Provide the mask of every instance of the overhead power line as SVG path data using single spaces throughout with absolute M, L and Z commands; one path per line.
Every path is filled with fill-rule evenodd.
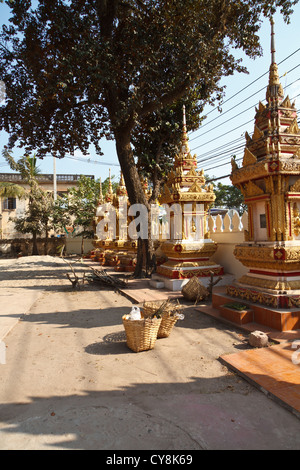
M 242 104 L 246 101 L 262 91 L 266 91 L 266 86 L 262 88 L 234 106 L 218 116 L 208 123 L 201 127 L 202 128 L 210 124 L 214 121 L 222 117 L 226 114 Z M 190 138 L 190 142 L 199 138 L 221 126 L 228 123 L 228 122 L 253 108 L 253 104 L 252 106 L 244 110 L 220 124 L 191 139 Z M 297 79 L 285 86 L 285 88 L 287 88 L 291 86 L 300 80 L 300 78 L 297 78 Z M 285 75 L 289 73 L 299 67 L 300 67 L 300 64 L 299 64 L 292 69 L 284 74 Z
M 215 168 L 219 168 L 227 165 L 231 163 L 231 159 L 229 160 L 227 160 L 228 156 L 228 155 L 225 157 L 227 161 L 226 162 L 219 165 L 215 165 L 220 161 L 225 158 L 221 158 L 214 162 L 214 166 L 212 167 L 207 168 L 207 164 L 208 165 L 213 163 L 209 160 L 211 159 L 207 159 L 206 164 L 202 165 L 201 169 L 206 170 L 204 171 L 214 170 Z M 239 158 L 234 159 L 237 163 L 243 160 L 243 157 Z M 297 120 L 298 124 L 300 124 L 300 120 Z M 221 178 L 225 178 L 227 176 L 225 176 Z M 299 111 L 300 110 L 296 111 L 299 112 Z M 229 155 L 232 156 L 232 155 L 233 154 Z M 264 139 L 263 137 L 262 139 Z M 235 156 L 237 156 L 236 154 Z M 244 146 L 243 147 L 244 149 Z
M 222 106 L 229 101 L 238 95 L 245 90 L 258 81 L 270 72 L 268 70 L 260 76 L 244 87 L 233 95 L 227 99 L 222 103 Z M 284 62 L 294 55 L 298 52 L 300 51 L 300 48 L 299 48 L 293 52 L 286 57 L 278 63 L 278 65 L 282 64 Z M 219 108 L 213 108 L 212 110 L 205 114 L 207 116 L 218 109 Z M 208 125 L 208 123 L 207 123 L 203 125 L 204 128 L 204 125 Z M 292 71 L 293 69 L 289 70 Z M 192 141 L 193 139 L 189 140 Z
M 110 166 L 114 166 L 118 167 L 120 166 L 119 163 L 105 162 L 104 162 L 101 160 L 91 160 L 89 157 L 88 159 L 80 157 L 71 156 L 67 156 L 63 158 L 71 159 L 76 161 L 80 161 L 86 163 L 96 164 Z M 46 157 L 53 157 L 52 155 L 48 154 L 47 153 Z
M 214 152 L 219 151 L 226 151 L 225 149 L 225 145 L 227 146 L 231 144 L 236 144 L 241 141 L 245 138 L 242 135 L 241 137 L 235 140 L 228 142 L 228 143 L 215 148 L 209 151 L 204 154 L 198 155 L 198 163 L 200 163 L 203 161 L 211 160 L 215 157 L 214 156 Z M 216 137 L 212 140 L 196 147 L 197 148 L 203 147 L 204 146 L 220 138 L 233 132 L 241 127 L 243 127 L 248 124 L 254 121 L 252 120 L 249 121 L 227 132 Z M 293 100 L 300 96 L 300 93 L 292 98 L 291 99 Z M 299 110 L 297 110 L 297 115 L 299 112 Z M 215 156 L 217 156 L 220 154 L 216 154 Z

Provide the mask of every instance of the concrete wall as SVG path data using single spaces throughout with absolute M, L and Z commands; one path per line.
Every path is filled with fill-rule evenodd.
M 82 240 L 81 237 L 72 237 L 68 236 L 63 240 L 65 240 L 66 246 L 66 253 L 69 254 L 81 254 L 81 244 Z M 94 247 L 92 243 L 93 240 L 89 239 L 85 239 L 84 242 L 84 253 L 88 253 L 90 251 L 94 249 Z
M 32 238 L 15 238 L 13 239 L 0 239 L 0 255 L 19 256 L 30 256 L 32 253 Z M 48 240 L 47 253 L 45 253 L 45 239 L 40 237 L 37 241 L 37 244 L 39 255 L 54 255 L 59 254 L 59 247 L 62 243 L 62 239 L 56 238 L 49 238 Z

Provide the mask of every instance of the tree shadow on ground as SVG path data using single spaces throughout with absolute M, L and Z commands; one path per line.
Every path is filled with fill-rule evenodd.
M 84 329 L 95 328 L 118 325 L 122 325 L 122 316 L 130 312 L 131 307 L 126 306 L 115 307 L 100 309 L 101 308 L 87 309 L 81 309 L 69 311 L 62 311 L 39 313 L 30 313 L 22 316 L 22 321 L 31 323 L 55 325 L 55 326 L 63 328 L 75 328 Z
M 41 397 L 27 397 L 28 402 L 3 404 L 0 406 L 1 416 L 2 449 L 56 449 L 107 450 L 111 452 L 117 450 L 196 450 L 211 449 L 223 450 L 298 449 L 297 431 L 300 421 L 287 410 L 275 403 L 259 391 L 242 381 L 237 382 L 235 375 L 215 378 L 205 378 L 191 377 L 187 383 L 138 383 L 129 385 L 118 390 L 104 391 L 83 390 L 66 396 L 52 395 Z

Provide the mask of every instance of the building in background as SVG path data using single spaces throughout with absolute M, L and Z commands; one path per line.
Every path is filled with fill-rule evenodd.
M 10 197 L 0 197 L 0 238 L 3 239 L 26 238 L 30 238 L 31 234 L 21 234 L 15 230 L 14 222 L 8 220 L 12 217 L 17 217 L 22 215 L 26 210 L 28 203 L 28 199 L 21 199 Z M 67 192 L 69 188 L 76 186 L 81 175 L 63 174 L 56 174 L 56 187 L 57 195 L 61 195 Z M 21 175 L 17 173 L 0 173 L 0 182 L 8 182 L 17 184 L 29 190 L 29 185 L 23 181 Z M 53 174 L 39 174 L 36 178 L 39 184 L 45 191 L 54 192 L 54 185 Z M 94 175 L 84 175 L 87 177 L 94 179 Z

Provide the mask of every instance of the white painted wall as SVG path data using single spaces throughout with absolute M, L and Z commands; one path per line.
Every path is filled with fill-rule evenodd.
M 224 273 L 233 274 L 236 280 L 237 280 L 249 271 L 239 260 L 238 262 L 233 253 L 236 245 L 243 243 L 245 241 L 244 236 L 244 230 L 248 230 L 248 215 L 246 211 L 241 218 L 235 210 L 231 218 L 227 213 L 223 220 L 220 215 L 214 217 L 210 216 L 208 220 L 208 228 L 210 232 L 210 237 L 218 246 L 216 253 L 213 255 L 212 260 L 224 267 Z

